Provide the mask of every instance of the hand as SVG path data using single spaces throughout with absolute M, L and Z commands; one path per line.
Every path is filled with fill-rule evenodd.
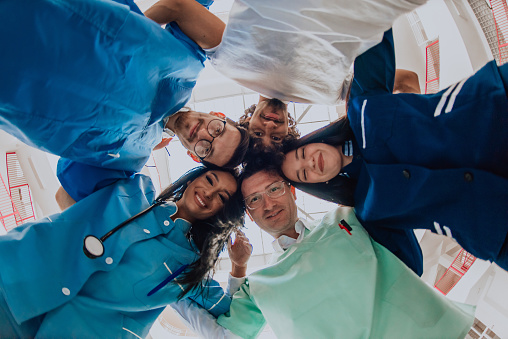
M 242 231 L 238 230 L 236 234 L 235 242 L 233 244 L 230 236 L 227 246 L 229 254 L 230 259 L 233 265 L 239 268 L 247 268 L 247 263 L 250 258 L 253 248 L 248 239 Z

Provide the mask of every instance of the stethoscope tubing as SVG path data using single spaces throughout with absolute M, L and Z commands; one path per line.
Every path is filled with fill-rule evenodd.
M 104 246 L 103 242 L 113 234 L 120 229 L 135 219 L 142 216 L 152 210 L 153 208 L 162 204 L 166 201 L 162 200 L 159 200 L 144 210 L 124 221 L 99 238 L 95 236 L 91 235 L 86 236 L 84 239 L 83 251 L 86 256 L 91 259 L 96 259 L 104 255 Z M 147 296 L 151 296 L 177 277 L 180 274 L 188 267 L 188 264 L 185 264 L 178 269 L 173 273 L 165 279 L 154 288 L 148 292 Z M 101 253 L 95 254 L 92 253 L 87 246 L 89 245 L 89 240 L 93 241 L 94 245 L 99 245 Z
M 120 229 L 135 219 L 142 216 L 150 211 L 155 207 L 160 205 L 165 202 L 161 200 L 162 201 L 157 201 L 153 204 L 144 210 L 135 215 L 128 219 L 123 222 L 108 232 L 100 238 L 101 242 L 103 242 L 113 234 Z
M 120 229 L 137 218 L 142 216 L 152 210 L 153 208 L 162 204 L 166 201 L 163 200 L 159 200 L 144 210 L 124 221 L 99 238 L 93 235 L 89 235 L 84 238 L 83 247 L 84 254 L 91 259 L 96 259 L 104 255 L 104 246 L 103 242 L 113 234 Z M 90 248 L 90 243 L 101 248 L 92 250 Z

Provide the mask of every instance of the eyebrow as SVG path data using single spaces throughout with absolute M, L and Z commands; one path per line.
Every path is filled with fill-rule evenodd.
M 215 177 L 215 178 L 218 183 L 219 181 L 218 176 L 213 172 L 210 173 Z
M 300 178 L 299 172 L 300 171 L 296 170 L 296 176 L 298 180 L 298 181 L 303 182 Z M 295 151 L 295 157 L 297 161 L 299 160 L 298 153 L 298 147 Z
M 299 182 L 303 182 L 300 177 L 298 169 L 296 172 L 296 176 Z

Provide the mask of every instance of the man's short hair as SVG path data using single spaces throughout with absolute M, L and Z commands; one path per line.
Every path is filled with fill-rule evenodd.
M 281 177 L 286 180 L 281 170 L 281 164 L 284 159 L 284 155 L 280 152 L 273 152 L 262 147 L 254 151 L 251 149 L 247 152 L 243 166 L 243 169 L 239 177 L 238 186 L 241 188 L 243 181 L 247 179 L 257 173 L 263 171 L 277 175 Z

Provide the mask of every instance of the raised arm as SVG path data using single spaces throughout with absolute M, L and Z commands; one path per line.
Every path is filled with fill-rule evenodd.
M 230 237 L 228 241 L 228 249 L 229 255 L 232 265 L 232 269 L 230 273 L 232 277 L 237 278 L 242 278 L 246 276 L 247 263 L 250 258 L 252 251 L 252 246 L 249 241 L 249 240 L 242 231 L 237 231 L 235 241 L 233 244 Z
M 180 29 L 190 38 L 202 48 L 206 49 L 216 47 L 221 42 L 223 33 L 226 25 L 216 16 L 210 12 L 202 5 L 194 0 L 160 0 L 151 7 L 145 12 L 145 16 L 162 25 L 172 22 L 176 22 Z

